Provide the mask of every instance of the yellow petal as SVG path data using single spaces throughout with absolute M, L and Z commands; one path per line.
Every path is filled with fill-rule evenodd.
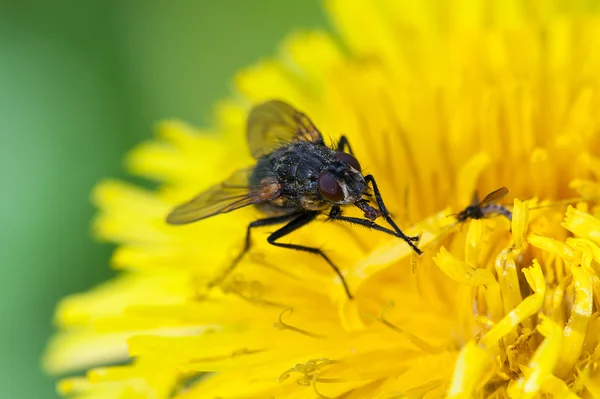
M 483 249 L 483 241 L 485 228 L 484 219 L 478 220 L 472 220 L 469 225 L 465 242 L 465 263 L 469 265 L 477 266 L 479 263 L 479 257 L 480 253 Z
M 453 375 L 447 396 L 449 398 L 471 398 L 475 389 L 478 385 L 482 376 L 486 373 L 488 365 L 492 363 L 493 359 L 489 352 L 478 346 L 474 341 L 469 341 L 461 350 L 457 360 Z
M 593 291 L 591 282 L 587 274 L 580 268 L 574 267 L 571 269 L 575 286 L 575 300 L 572 307 L 572 312 L 570 317 L 564 330 L 564 341 L 560 359 L 555 370 L 555 374 L 561 378 L 566 378 L 576 363 L 580 356 L 583 349 L 583 344 L 587 333 L 593 306 Z
M 477 180 L 483 171 L 491 162 L 491 157 L 486 153 L 481 152 L 474 156 L 461 168 L 457 181 L 457 192 L 461 194 L 457 201 L 460 204 L 467 204 L 471 203 L 474 191 L 475 191 Z M 479 193 L 480 197 L 483 193 Z
M 566 217 L 563 226 L 577 236 L 589 239 L 598 245 L 600 245 L 600 220 L 586 213 L 582 212 L 571 206 L 569 206 L 567 210 Z
M 536 247 L 557 255 L 569 262 L 576 262 L 578 259 L 577 253 L 570 247 L 566 245 L 566 244 L 555 239 L 533 235 L 529 235 L 527 239 L 530 244 Z
M 495 266 L 501 291 L 504 310 L 505 314 L 511 311 L 522 302 L 522 298 L 520 290 L 517 269 L 515 261 L 513 257 L 505 252 L 501 252 L 496 259 Z
M 115 334 L 100 334 L 83 331 L 79 332 L 65 333 L 55 336 L 50 343 L 43 361 L 43 368 L 49 372 L 62 374 L 70 372 L 79 371 L 97 365 L 115 363 L 125 361 L 129 358 L 127 351 L 126 339 L 131 335 L 127 333 Z
M 464 284 L 472 286 L 479 286 L 483 285 L 496 284 L 496 280 L 489 270 L 477 269 L 457 259 L 442 246 L 437 256 L 433 258 L 434 261 L 439 268 L 449 277 L 455 281 Z
M 515 198 L 513 207 L 512 216 L 512 226 L 511 228 L 516 250 L 521 252 L 525 239 L 525 234 L 526 234 L 529 221 L 529 201 L 521 201 Z

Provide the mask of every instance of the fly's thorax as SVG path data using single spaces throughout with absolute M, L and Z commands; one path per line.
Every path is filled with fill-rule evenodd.
M 282 147 L 265 157 L 263 162 L 268 161 L 269 166 L 280 185 L 282 197 L 279 199 L 279 203 L 273 203 L 274 206 L 291 207 L 309 210 L 320 210 L 326 208 L 329 204 L 318 194 L 318 181 L 319 173 L 328 162 L 330 148 L 305 142 L 296 142 Z
M 457 215 L 457 219 L 459 222 L 463 222 L 469 219 L 481 219 L 485 216 L 484 215 L 480 207 L 476 205 L 470 205 L 462 211 Z
M 306 142 L 296 142 L 282 147 L 262 158 L 258 161 L 255 173 L 256 179 L 272 176 L 278 181 L 281 193 L 278 203 L 273 202 L 273 206 L 292 207 L 309 210 L 323 210 L 334 204 L 344 205 L 354 203 L 361 199 L 366 188 L 366 183 L 360 170 L 360 166 L 354 157 L 349 154 L 337 152 L 325 146 Z

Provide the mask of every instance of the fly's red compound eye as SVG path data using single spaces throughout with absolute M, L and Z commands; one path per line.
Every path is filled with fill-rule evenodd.
M 338 152 L 337 154 L 336 152 L 335 158 L 340 161 L 344 162 L 351 166 L 353 168 L 360 172 L 361 168 L 360 164 L 356 158 L 350 154 L 342 152 Z
M 321 195 L 326 199 L 332 202 L 341 202 L 344 198 L 344 193 L 340 185 L 331 173 L 327 172 L 323 172 L 319 175 L 318 182 L 318 190 Z

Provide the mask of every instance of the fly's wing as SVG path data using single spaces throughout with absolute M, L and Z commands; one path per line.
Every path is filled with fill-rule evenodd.
M 237 171 L 222 183 L 212 186 L 189 201 L 174 208 L 169 214 L 166 219 L 167 223 L 175 225 L 185 224 L 204 219 L 218 214 L 225 213 L 250 205 L 268 201 L 268 200 L 273 199 L 279 195 L 279 185 L 275 182 L 269 181 L 265 181 L 256 187 L 250 187 L 248 180 L 251 173 L 252 169 L 242 169 Z
M 472 200 L 471 205 L 477 206 L 479 203 L 479 198 L 477 190 L 475 190 L 473 196 Z
M 306 141 L 324 145 L 323 139 L 320 133 L 307 116 L 286 103 L 278 100 L 273 100 L 259 105 L 252 109 L 249 115 L 247 125 L 247 138 L 251 153 L 254 158 L 258 158 L 275 150 L 283 144 L 295 141 Z
M 509 191 L 506 187 L 502 187 L 488 194 L 478 205 L 481 208 L 498 201 L 504 197 L 509 193 Z

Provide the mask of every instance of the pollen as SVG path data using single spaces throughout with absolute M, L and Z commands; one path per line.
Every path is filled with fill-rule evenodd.
M 588 1 L 460 1 L 327 0 L 325 4 L 335 32 L 313 31 L 291 34 L 278 55 L 236 74 L 236 95 L 217 103 L 215 135 L 174 120 L 160 124 L 156 138 L 132 151 L 127 161 L 132 173 L 157 180 L 159 190 L 146 190 L 113 180 L 100 182 L 93 194 L 99 211 L 93 227 L 98 237 L 118 245 L 111 263 L 120 273 L 114 280 L 62 300 L 56 311 L 57 332 L 49 344 L 43 363 L 47 372 L 64 376 L 58 386 L 60 394 L 75 398 L 362 398 L 422 397 L 433 398 L 600 398 L 600 56 L 600 8 Z M 390 215 L 424 254 L 419 256 L 401 239 L 370 229 L 328 219 L 327 212 L 281 241 L 321 249 L 339 268 L 339 275 L 315 255 L 272 246 L 266 242 L 271 226 L 252 235 L 252 250 L 219 284 L 211 285 L 244 246 L 248 224 L 260 218 L 261 210 L 251 206 L 181 226 L 166 225 L 165 216 L 177 205 L 253 163 L 244 131 L 251 106 L 278 98 L 307 113 L 329 143 L 346 136 L 362 169 L 375 176 Z M 475 197 L 506 186 L 510 193 L 495 203 L 508 213 L 456 220 Z M 362 216 L 358 209 L 347 213 L 349 217 Z M 354 298 L 350 299 L 343 290 L 346 283 Z

